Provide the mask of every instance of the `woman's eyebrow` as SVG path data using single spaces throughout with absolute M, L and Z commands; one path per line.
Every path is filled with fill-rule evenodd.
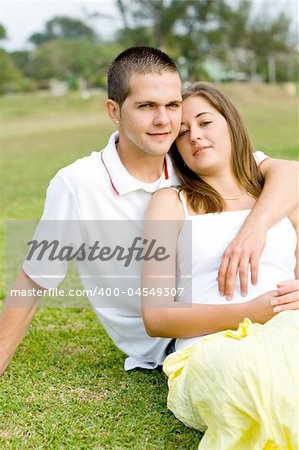
M 202 112 L 198 114 L 194 117 L 197 118 L 201 116 L 201 115 L 208 114 L 214 114 L 210 112 Z
M 210 115 L 214 114 L 210 112 L 200 112 L 202 113 L 198 113 L 195 117 L 195 119 L 201 116 L 201 115 L 208 114 L 212 114 Z M 181 122 L 181 125 L 184 125 L 184 122 Z

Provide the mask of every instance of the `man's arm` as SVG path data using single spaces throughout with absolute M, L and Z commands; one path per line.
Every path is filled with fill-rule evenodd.
M 298 207 L 289 214 L 289 218 L 293 225 L 297 235 L 296 257 L 295 278 L 297 279 L 286 280 L 281 282 L 277 284 L 277 290 L 278 296 L 270 302 L 274 307 L 274 312 L 281 312 L 286 310 L 295 309 L 299 309 L 299 212 Z
M 258 268 L 259 260 L 265 244 L 267 230 L 277 222 L 294 210 L 298 202 L 298 195 L 297 191 L 298 181 L 298 170 L 299 166 L 297 162 L 291 161 L 272 159 L 267 159 L 261 165 L 261 170 L 265 178 L 265 184 L 263 190 L 252 211 L 244 223 L 238 234 L 225 251 L 219 268 L 218 277 L 219 292 L 230 300 L 233 296 L 236 278 L 239 272 L 241 290 L 246 296 L 248 288 L 248 270 L 250 265 L 251 275 L 251 282 L 254 286 L 258 281 Z
M 31 321 L 36 311 L 39 302 L 40 296 L 34 294 L 34 292 L 41 292 L 42 288 L 35 283 L 22 272 L 17 278 L 10 292 L 7 297 L 5 304 L 0 316 L 0 375 L 4 372 L 15 352 L 18 346 L 22 340 Z M 25 291 L 31 294 L 26 296 L 23 295 Z M 22 296 L 18 295 L 18 291 L 22 293 Z

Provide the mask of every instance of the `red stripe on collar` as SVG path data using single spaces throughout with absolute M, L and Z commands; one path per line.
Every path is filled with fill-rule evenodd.
M 103 155 L 101 151 L 101 159 L 105 169 L 109 177 L 111 185 L 113 189 L 117 195 L 120 195 L 113 182 L 111 176 L 103 159 Z
M 112 178 L 104 161 L 103 157 L 103 153 L 101 151 L 101 160 L 107 173 L 109 177 L 110 182 L 113 189 L 117 195 L 120 195 L 113 182 Z M 164 169 L 164 176 L 167 181 L 169 179 L 169 175 L 167 163 L 166 157 L 164 157 L 164 165 L 163 163 Z
M 168 170 L 166 157 L 164 157 L 164 175 L 166 180 L 170 179 L 169 178 L 169 175 Z

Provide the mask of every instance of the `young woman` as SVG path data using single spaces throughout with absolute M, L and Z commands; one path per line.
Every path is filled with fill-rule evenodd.
M 178 189 L 163 189 L 154 195 L 148 208 L 147 219 L 151 221 L 163 220 L 172 221 L 173 226 L 168 226 L 168 242 L 177 255 L 168 264 L 166 272 L 159 274 L 152 261 L 144 266 L 143 287 L 156 289 L 159 282 L 168 278 L 171 286 L 182 293 L 178 300 L 184 302 L 192 301 L 192 308 L 197 317 L 197 324 L 188 325 L 188 313 L 144 298 L 143 313 L 145 326 L 150 335 L 176 336 L 175 352 L 167 357 L 163 369 L 169 378 L 168 406 L 178 418 L 188 425 L 206 431 L 199 448 L 208 450 L 295 449 L 298 441 L 298 335 L 298 292 L 288 296 L 276 296 L 282 292 L 285 284 L 292 284 L 298 290 L 298 282 L 295 278 L 297 238 L 296 231 L 296 211 L 269 230 L 265 247 L 259 265 L 259 283 L 249 288 L 248 296 L 244 296 L 237 285 L 231 304 L 218 293 L 217 272 L 223 250 L 236 234 L 252 208 L 263 187 L 263 180 L 253 155 L 249 138 L 238 112 L 229 100 L 214 87 L 199 82 L 183 94 L 183 115 L 180 133 L 171 151 L 173 160 L 182 183 Z M 185 236 L 192 222 L 192 259 L 187 249 Z M 191 260 L 192 282 L 185 275 L 189 270 Z M 284 308 L 277 303 L 286 303 L 288 311 L 281 312 Z M 151 233 L 147 226 L 146 237 Z M 238 330 L 225 330 L 230 327 Z

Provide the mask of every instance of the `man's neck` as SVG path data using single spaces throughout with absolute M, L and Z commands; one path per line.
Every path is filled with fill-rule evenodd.
M 143 152 L 131 152 L 126 150 L 122 150 L 122 147 L 117 143 L 116 147 L 118 154 L 122 163 L 128 172 L 135 178 L 145 183 L 151 183 L 155 181 L 160 178 L 163 172 L 164 162 L 165 156 L 161 155 L 153 156 L 147 155 Z

